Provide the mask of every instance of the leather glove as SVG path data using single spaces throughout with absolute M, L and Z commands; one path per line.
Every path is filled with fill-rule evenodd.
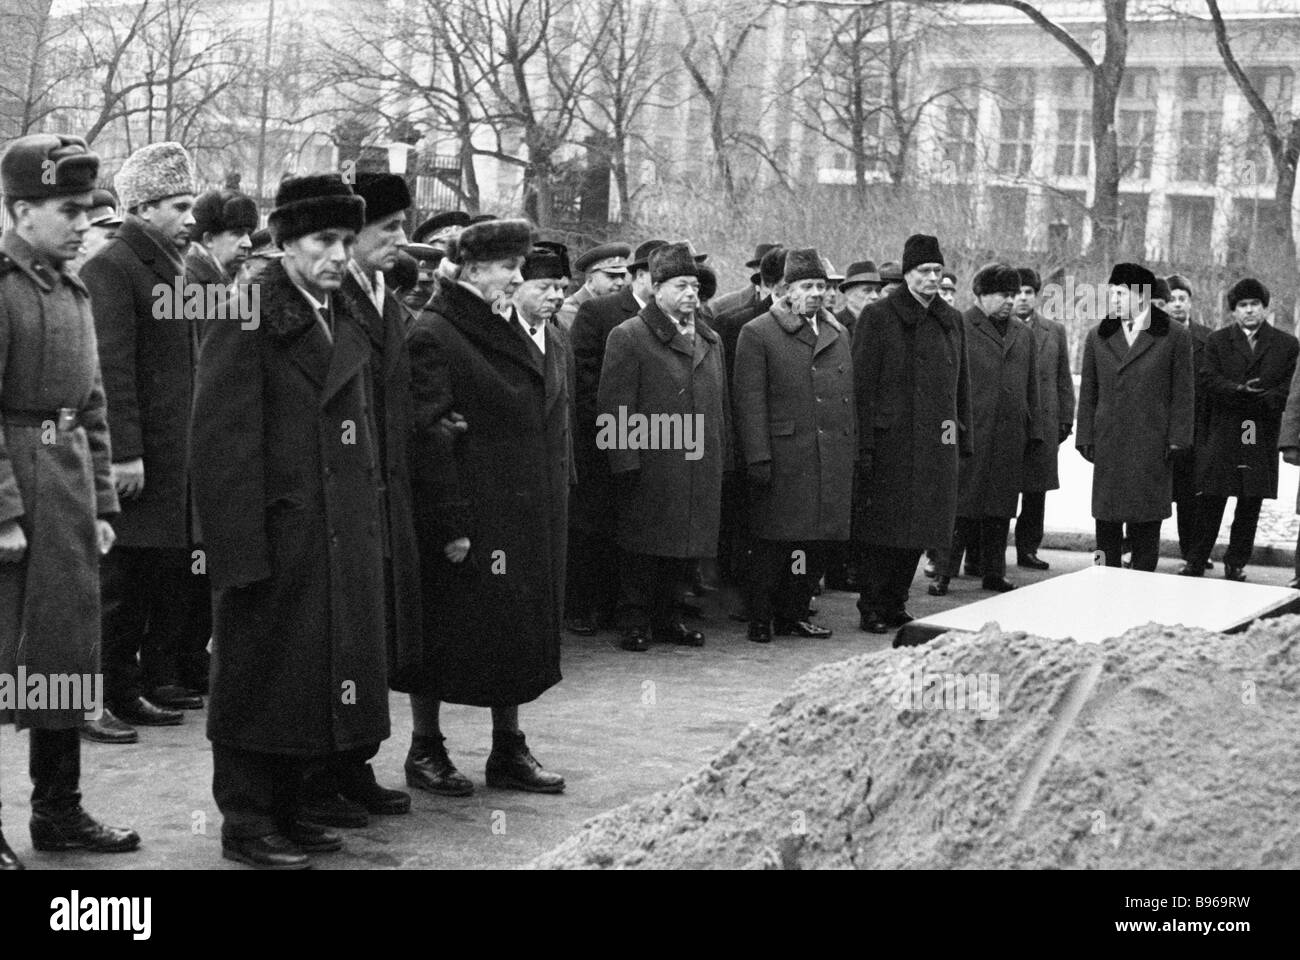
M 1072 425 L 1063 424 L 1059 426 L 1058 440 L 1058 444 L 1063 443 L 1072 434 L 1073 430 Z
M 1078 450 L 1083 458 L 1090 463 L 1094 463 L 1095 447 L 1090 444 L 1077 447 Z
M 746 476 L 747 483 L 760 487 L 770 486 L 772 481 L 772 461 L 763 461 L 758 463 L 750 464 L 747 469 Z

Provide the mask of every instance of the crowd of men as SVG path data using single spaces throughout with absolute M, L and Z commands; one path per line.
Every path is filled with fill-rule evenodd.
M 407 786 L 454 798 L 476 789 L 452 761 L 438 719 L 443 701 L 490 708 L 493 741 L 484 777 L 491 788 L 559 794 L 566 782 L 531 755 L 519 711 L 560 680 L 560 634 L 618 629 L 622 650 L 644 653 L 654 642 L 702 647 L 691 598 L 730 583 L 751 642 L 830 636 L 812 607 L 822 587 L 857 591 L 861 630 L 887 635 L 911 620 L 906 603 L 923 553 L 930 594 L 942 597 L 964 569 L 992 593 L 1013 590 L 1005 560 L 1013 518 L 1017 566 L 1040 571 L 1046 492 L 1059 488 L 1058 449 L 1069 437 L 1093 467 L 1092 515 L 1105 564 L 1155 570 L 1161 522 L 1176 504 L 1184 576 L 1204 575 L 1228 498 L 1237 499 L 1224 576 L 1243 580 L 1263 499 L 1277 497 L 1278 454 L 1300 464 L 1297 340 L 1268 323 L 1269 290 L 1251 277 L 1227 290 L 1228 324 L 1195 324 L 1189 282 L 1121 262 L 1108 275 L 1105 316 L 1086 333 L 1077 405 L 1066 328 L 1038 311 L 1042 281 L 1033 267 L 991 262 L 970 278 L 971 307 L 957 310 L 958 283 L 935 236 L 916 234 L 879 267 L 862 252 L 841 275 L 816 248 L 758 243 L 746 285 L 718 295 L 718 276 L 689 242 L 601 243 L 575 259 L 524 221 L 446 211 L 405 232 L 413 201 L 402 176 L 317 174 L 285 179 L 264 228 L 255 202 L 229 188 L 196 194 L 192 160 L 180 143 L 149 144 L 129 156 L 108 191 L 98 187 L 99 160 L 78 137 L 42 133 L 12 141 L 0 161 L 5 205 L 15 224 L 0 243 L 0 676 L 104 673 L 104 711 L 0 704 L 0 721 L 31 729 L 32 843 L 39 850 L 133 851 L 137 833 L 100 824 L 80 806 L 80 740 L 121 745 L 206 705 L 224 856 L 259 868 L 298 869 L 344 843 L 333 829 L 410 811 L 410 794 L 379 785 L 370 763 L 390 733 L 389 690 L 409 694 L 414 728 L 405 763 Z M 0 868 L 22 868 L 0 833 Z

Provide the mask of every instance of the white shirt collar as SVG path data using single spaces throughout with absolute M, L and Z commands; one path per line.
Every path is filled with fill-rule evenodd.
M 542 353 L 545 354 L 545 321 L 539 321 L 534 330 L 523 316 L 521 312 L 516 309 L 515 316 L 524 333 L 534 342 Z

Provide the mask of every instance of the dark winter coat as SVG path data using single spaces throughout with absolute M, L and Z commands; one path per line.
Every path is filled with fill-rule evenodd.
M 378 458 L 381 468 L 381 501 L 384 512 L 384 551 L 387 589 L 385 618 L 387 663 L 390 677 L 396 677 L 418 667 L 422 650 L 419 552 L 416 544 L 407 447 L 412 420 L 410 363 L 406 345 L 410 316 L 390 290 L 384 293 L 382 314 L 350 271 L 341 288 L 370 341 L 371 357 L 368 375 Z
M 0 673 L 16 680 L 20 668 L 31 674 L 88 676 L 99 673 L 100 633 L 99 562 L 95 518 L 113 519 L 119 507 L 111 479 L 109 433 L 89 296 L 77 278 L 38 260 L 32 247 L 11 231 L 0 239 L 0 437 L 0 523 L 17 519 L 27 539 L 27 552 L 20 561 L 0 563 Z M 75 728 L 86 711 L 21 710 L 0 711 L 0 722 L 47 729 Z M 46 422 L 63 406 L 79 411 L 78 426 L 62 433 Z
M 1043 443 L 1032 446 L 1026 460 L 1022 489 L 1029 492 L 1042 492 L 1059 488 L 1058 459 L 1060 435 L 1072 431 L 1075 417 L 1075 391 L 1071 373 L 1068 341 L 1064 324 L 1047 319 L 1035 310 L 1029 321 L 1034 333 L 1037 353 L 1038 389 L 1038 421 Z
M 759 288 L 751 283 L 743 288 L 728 292 L 714 297 L 710 304 L 715 318 L 719 319 L 727 313 L 740 309 L 757 306 L 764 298 Z M 765 307 L 753 315 L 764 312 Z
M 372 347 L 346 296 L 332 293 L 333 339 L 280 263 L 272 263 L 260 277 L 260 325 L 251 331 L 235 320 L 207 322 L 201 344 L 193 424 L 192 477 L 214 591 L 214 650 L 208 737 L 216 743 L 271 754 L 310 756 L 378 743 L 390 734 L 385 654 L 383 531 L 379 470 L 367 383 Z
M 1197 470 L 1198 449 L 1206 442 L 1209 423 L 1209 411 L 1205 392 L 1197 382 L 1194 386 L 1195 398 L 1195 417 L 1193 455 L 1176 458 L 1173 471 L 1173 498 L 1175 502 L 1187 501 L 1198 493 Z M 1191 336 L 1193 353 L 1193 369 L 1197 378 L 1202 367 L 1205 344 L 1212 330 L 1203 324 L 1189 323 L 1186 328 Z
M 532 701 L 560 680 L 560 646 L 566 557 L 568 488 L 571 480 L 571 358 L 566 337 L 554 321 L 547 324 L 545 359 L 515 320 L 501 317 L 473 292 L 456 283 L 444 281 L 409 333 L 415 425 L 410 449 L 416 524 L 422 567 L 425 660 L 421 672 L 398 687 L 446 701 L 481 706 L 508 706 Z M 449 437 L 438 428 L 439 420 L 452 410 L 463 415 L 469 425 L 465 434 Z M 446 543 L 468 537 L 471 552 L 457 565 L 443 555 Z
M 623 322 L 609 335 L 599 389 L 600 414 L 612 417 L 613 433 L 620 420 L 634 414 L 675 416 L 684 430 L 688 417 L 694 431 L 697 415 L 703 417 L 703 456 L 689 461 L 683 449 L 628 449 L 617 444 L 608 449 L 612 474 L 638 471 L 634 485 L 620 491 L 617 500 L 618 542 L 622 548 L 636 554 L 684 558 L 714 557 L 719 535 L 721 483 L 724 470 L 730 468 L 731 427 L 727 385 L 719 336 L 702 321 L 696 320 L 694 345 L 652 301 L 635 317 Z
M 136 218 L 128 217 L 112 240 L 82 266 L 79 274 L 91 295 L 107 401 L 114 460 L 120 462 L 143 458 L 144 488 L 138 497 L 123 500 L 121 514 L 115 526 L 120 547 L 188 548 L 192 542 L 188 513 L 186 468 L 194 369 L 194 319 L 155 317 L 155 286 L 164 285 L 170 294 L 182 269 L 160 245 L 165 242 Z
M 924 307 L 904 283 L 863 310 L 852 342 L 860 458 L 854 539 L 867 544 L 913 549 L 947 549 L 956 516 L 959 458 L 973 455 L 967 345 L 962 315 L 937 295 Z
M 819 313 L 817 334 L 804 318 L 792 314 L 786 301 L 778 300 L 771 310 L 745 325 L 740 334 L 733 385 L 733 415 L 740 444 L 740 462 L 747 465 L 771 462 L 771 485 L 749 487 L 752 513 L 751 533 L 757 538 L 777 541 L 848 540 L 854 463 L 857 452 L 851 344 L 847 331 L 826 310 Z
M 1172 469 L 1169 448 L 1172 444 L 1185 450 L 1192 445 L 1194 428 L 1194 398 L 1191 337 L 1186 330 L 1153 305 L 1148 329 L 1141 331 L 1130 349 L 1118 319 L 1108 318 L 1087 332 L 1082 367 L 1076 447 L 1094 447 L 1092 513 L 1095 519 L 1118 522 L 1145 522 L 1163 519 L 1171 515 Z
M 740 331 L 747 323 L 771 309 L 773 301 L 771 295 L 746 301 L 728 311 L 715 314 L 715 319 L 710 325 L 719 336 L 724 350 L 726 372 L 729 385 L 734 379 L 734 364 Z
M 1290 384 L 1295 371 L 1300 344 L 1294 337 L 1263 322 L 1256 334 L 1256 348 L 1252 351 L 1240 326 L 1235 323 L 1213 332 L 1207 339 L 1197 385 L 1206 402 L 1208 413 L 1208 435 L 1196 450 L 1197 491 L 1223 497 L 1249 496 L 1272 499 L 1277 497 L 1279 434 Z M 1238 387 L 1257 377 L 1264 392 L 1252 395 L 1241 392 Z

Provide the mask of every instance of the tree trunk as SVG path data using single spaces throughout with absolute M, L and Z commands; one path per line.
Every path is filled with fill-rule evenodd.
M 1105 263 L 1113 263 L 1118 229 L 1120 175 L 1117 138 L 1115 127 L 1115 92 L 1103 81 L 1102 72 L 1098 71 L 1094 78 L 1092 104 L 1092 134 L 1094 153 L 1094 201 L 1091 212 L 1093 235 L 1090 249 Z

